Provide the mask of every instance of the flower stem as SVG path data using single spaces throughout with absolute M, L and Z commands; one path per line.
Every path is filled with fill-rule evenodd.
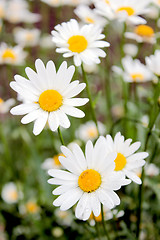
M 60 140 L 63 146 L 64 144 L 65 146 L 63 138 L 61 131 L 59 126 L 58 128 L 58 133 Z
M 94 214 L 93 213 L 93 217 L 95 222 L 95 227 L 97 235 L 98 240 L 102 239 L 100 238 L 100 234 L 97 222 L 96 221 Z
M 86 88 L 90 104 L 91 110 L 91 112 L 92 118 L 96 125 L 98 133 L 99 135 L 98 125 L 95 112 L 94 107 L 94 106 L 91 94 L 89 87 L 88 81 L 86 75 L 85 71 L 84 70 L 83 63 L 81 66 L 84 82 L 86 83 Z
M 101 204 L 101 211 L 102 219 L 102 223 L 104 231 L 105 234 L 108 240 L 110 240 L 110 238 L 107 230 L 105 224 L 104 217 L 103 204 Z

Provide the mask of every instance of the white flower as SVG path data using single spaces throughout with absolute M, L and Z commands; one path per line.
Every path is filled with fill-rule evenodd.
M 89 121 L 81 125 L 80 126 L 76 131 L 76 137 L 86 142 L 88 140 L 96 140 L 94 139 L 98 138 L 98 133 L 97 128 L 94 122 L 93 121 Z M 98 130 L 99 128 L 100 135 L 104 135 L 105 131 L 106 130 L 104 125 L 100 122 L 98 122 Z
M 1 43 L 0 48 L 0 64 L 4 64 L 19 65 L 23 65 L 24 63 L 25 57 L 26 59 L 27 54 L 23 49 L 22 47 L 18 45 L 13 47 L 9 46 L 5 43 L 3 43 L 5 42 Z
M 87 63 L 85 64 L 91 65 L 94 63 L 99 64 L 100 62 L 99 56 L 100 57 L 105 57 L 106 53 L 102 50 L 99 48 L 105 47 L 109 47 L 110 45 L 109 43 L 105 41 L 100 41 L 106 36 L 102 34 L 101 33 L 102 29 L 99 27 L 92 24 L 86 25 L 80 27 L 77 21 L 73 19 L 72 19 L 68 22 L 63 22 L 60 26 L 60 24 L 55 27 L 55 28 L 56 29 L 51 32 L 53 36 L 52 40 L 53 40 L 58 48 L 57 47 L 56 52 L 63 53 L 63 57 L 72 57 L 73 55 L 75 65 L 80 66 L 82 62 Z
M 69 5 L 74 6 L 84 3 L 89 3 L 89 0 L 40 0 L 43 2 L 53 7 L 57 7 L 65 5 Z
M 152 164 L 146 164 L 145 167 L 145 174 L 148 176 L 152 176 L 150 177 L 154 176 L 158 176 L 160 172 L 160 170 L 155 164 L 151 163 Z
M 19 199 L 20 195 L 19 197 L 19 193 L 17 187 L 13 182 L 8 182 L 10 183 L 5 184 L 2 189 L 1 196 L 4 201 L 9 204 L 17 203 Z
M 52 36 L 49 34 L 45 34 L 41 36 L 43 37 L 40 38 L 40 42 L 39 43 L 42 48 L 48 49 L 53 48 L 51 49 L 55 48 L 55 45 L 52 40 Z
M 134 32 L 127 32 L 125 33 L 125 37 L 131 39 L 135 40 L 140 43 L 142 42 L 146 42 L 152 44 L 156 43 L 156 39 L 155 36 L 154 31 L 151 26 L 145 25 L 140 25 L 135 27 Z
M 10 22 L 13 23 L 25 22 L 30 23 L 38 22 L 41 18 L 42 17 L 38 14 L 32 13 L 28 10 L 28 5 L 26 1 L 22 0 L 9 0 L 7 4 L 6 14 L 5 15 L 5 19 Z
M 111 20 L 114 19 L 116 19 L 120 21 L 126 21 L 133 24 L 145 24 L 146 22 L 146 20 L 139 16 L 137 15 L 141 15 L 147 13 L 149 10 L 148 6 L 151 1 L 152 0 L 133 0 L 135 1 L 127 0 L 109 0 L 107 4 L 101 1 L 96 6 L 98 10 L 101 15 L 105 16 Z
M 5 17 L 6 7 L 7 7 L 6 0 L 0 0 L 0 19 L 3 19 Z
M 15 100 L 12 98 L 9 99 L 5 101 L 1 98 L 0 99 L 0 113 L 3 114 L 9 112 L 10 108 L 15 104 Z
M 60 157 L 58 156 L 63 156 L 63 154 L 57 154 L 56 156 L 55 154 L 53 158 L 49 158 L 45 159 L 45 160 L 42 164 L 42 166 L 41 164 L 42 169 L 48 170 L 52 168 L 57 168 L 58 169 L 62 168 L 62 166 L 58 158 Z
M 160 7 L 160 0 L 152 0 L 153 3 L 157 5 L 156 6 Z
M 74 11 L 75 14 L 85 23 L 98 25 L 102 27 L 104 27 L 107 23 L 107 22 L 104 18 L 100 16 L 96 13 L 95 9 L 91 9 L 89 6 L 85 5 L 79 5 Z
M 65 62 L 62 63 L 57 73 L 53 61 L 49 61 L 45 67 L 43 63 L 40 59 L 36 59 L 35 65 L 37 73 L 30 68 L 26 67 L 26 73 L 29 79 L 29 81 L 25 78 L 19 75 L 15 75 L 15 81 L 11 82 L 10 85 L 16 92 L 23 96 L 27 101 L 11 109 L 11 113 L 14 115 L 22 115 L 26 114 L 21 121 L 24 125 L 35 120 L 33 132 L 36 136 L 42 131 L 48 121 L 49 126 L 52 131 L 56 131 L 59 126 L 66 128 L 70 128 L 70 122 L 67 115 L 80 118 L 84 117 L 85 113 L 74 107 L 77 106 L 82 106 L 88 102 L 88 98 L 72 98 L 81 92 L 86 86 L 84 83 L 81 83 L 77 80 L 71 83 L 70 82 L 75 70 L 75 66 L 70 66 L 67 70 L 67 63 Z
M 60 210 L 64 211 L 70 209 L 74 204 L 78 203 L 75 210 L 75 215 L 76 217 L 85 221 L 90 217 L 91 211 L 95 216 L 99 216 L 101 211 L 101 203 L 105 206 L 111 209 L 116 205 L 120 205 L 120 200 L 118 196 L 114 191 L 120 189 L 122 185 L 130 184 L 130 180 L 125 179 L 123 172 L 118 174 L 114 171 L 115 165 L 114 161 L 116 157 L 117 153 L 106 154 L 105 147 L 105 142 L 103 137 L 99 137 L 94 147 L 91 141 L 88 141 L 85 148 L 85 157 L 80 147 L 76 144 L 71 152 L 67 147 L 63 146 L 62 145 L 61 150 L 66 157 L 58 157 L 61 163 L 67 171 L 54 169 L 49 170 L 49 175 L 53 177 L 47 181 L 51 184 L 57 185 L 61 185 L 51 192 L 55 195 L 60 195 L 53 203 L 54 206 L 60 206 Z
M 138 46 L 134 44 L 124 44 L 123 48 L 124 52 L 126 55 L 131 55 L 129 56 L 135 57 L 137 55 L 138 51 Z
M 114 66 L 113 65 L 112 70 L 123 77 L 126 82 L 138 82 L 142 83 L 144 82 L 153 80 L 154 77 L 152 73 L 149 69 L 148 67 L 143 64 L 137 59 L 133 60 L 130 56 L 127 56 L 122 59 L 122 65 L 124 69 L 124 71 L 120 68 L 116 66 Z
M 124 135 L 123 137 L 119 131 L 115 136 L 114 141 L 110 135 L 107 135 L 106 138 L 106 144 L 105 149 L 107 153 L 111 153 L 116 152 L 117 154 L 117 156 L 115 160 L 115 172 L 120 173 L 118 172 L 123 172 L 126 176 L 136 183 L 139 184 L 141 184 L 141 180 L 136 174 L 134 171 L 136 169 L 143 166 L 145 163 L 145 158 L 148 157 L 148 153 L 146 152 L 141 152 L 135 153 L 139 148 L 141 145 L 141 143 L 140 142 L 136 142 L 132 144 L 131 145 L 132 139 L 130 139 L 124 140 Z
M 24 46 L 35 46 L 39 44 L 40 36 L 40 30 L 38 29 L 26 29 L 18 27 L 19 28 L 14 29 L 14 38 L 16 43 L 21 45 Z
M 66 211 L 62 211 L 58 209 L 56 209 L 54 213 L 56 217 L 56 222 L 59 222 L 57 223 L 63 226 L 71 226 L 71 225 L 73 221 L 73 216 L 71 211 L 70 210 Z
M 155 55 L 150 55 L 150 56 L 145 58 L 146 63 L 149 69 L 155 74 L 159 76 L 160 76 L 160 50 L 156 50 L 154 54 Z

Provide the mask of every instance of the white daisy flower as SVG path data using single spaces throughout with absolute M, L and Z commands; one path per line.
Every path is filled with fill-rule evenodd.
M 4 64 L 19 65 L 23 65 L 25 61 L 25 59 L 27 55 L 27 54 L 23 49 L 22 47 L 18 45 L 13 47 L 9 46 L 5 43 L 3 43 L 5 42 L 1 43 L 0 48 L 0 64 Z
M 98 138 L 98 131 L 96 125 L 93 121 L 89 121 L 81 125 L 80 126 L 76 131 L 76 137 L 86 142 L 88 140 L 96 140 L 94 139 Z M 100 122 L 98 122 L 98 127 L 100 134 L 100 135 L 104 135 L 106 130 L 105 125 Z
M 53 158 L 49 158 L 45 159 L 45 160 L 41 165 L 42 169 L 48 170 L 53 168 L 57 168 L 58 169 L 62 168 L 62 166 L 59 160 L 60 155 L 61 156 L 65 156 L 64 155 L 60 153 L 61 154 L 54 155 Z
M 62 211 L 58 209 L 57 208 L 54 212 L 54 213 L 56 217 L 56 222 L 59 222 L 57 223 L 63 226 L 71 226 L 71 225 L 73 221 L 73 215 L 71 210 L 66 211 Z
M 15 75 L 15 81 L 11 82 L 10 85 L 15 91 L 24 97 L 28 101 L 11 109 L 11 113 L 14 115 L 21 115 L 28 114 L 22 118 L 21 123 L 26 124 L 35 121 L 34 125 L 33 132 L 36 135 L 40 134 L 43 129 L 48 121 L 49 126 L 52 131 L 56 131 L 59 126 L 66 128 L 70 128 L 70 122 L 67 116 L 68 115 L 75 117 L 81 118 L 85 116 L 84 112 L 74 107 L 84 105 L 88 102 L 88 98 L 72 98 L 77 95 L 87 86 L 83 83 L 81 83 L 77 80 L 71 83 L 70 82 L 75 70 L 75 66 L 70 66 L 67 70 L 67 63 L 65 62 L 62 63 L 57 73 L 53 61 L 49 61 L 45 67 L 43 63 L 40 59 L 36 59 L 35 65 L 37 73 L 30 68 L 26 67 L 26 73 L 29 79 L 29 81 L 25 78 L 19 75 Z
M 109 5 L 108 3 L 106 4 L 103 2 L 101 2 L 97 5 L 96 6 L 99 12 L 100 13 L 104 16 L 106 15 L 110 20 L 115 19 L 119 20 L 120 21 L 126 21 L 133 24 L 145 24 L 146 22 L 146 20 L 139 16 L 137 15 L 141 15 L 147 13 L 149 10 L 148 6 L 151 1 L 152 0 L 140 0 L 142 1 L 136 0 L 133 1 L 129 0 L 109 0 Z M 110 8 L 111 10 L 108 9 Z M 109 12 L 109 16 L 108 14 Z
M 127 32 L 125 33 L 125 37 L 131 39 L 135 40 L 140 43 L 142 42 L 146 42 L 152 44 L 156 43 L 155 33 L 154 32 L 153 28 L 147 25 L 140 25 L 135 27 L 134 32 Z
M 126 44 L 124 44 L 123 49 L 123 50 L 126 55 L 131 55 L 129 56 L 135 57 L 137 55 L 138 51 L 138 46 L 134 44 L 128 43 Z
M 41 36 L 39 43 L 42 48 L 47 49 L 51 49 L 52 47 L 52 49 L 56 47 L 52 40 L 52 38 L 51 34 L 45 34 Z
M 41 33 L 39 29 L 26 29 L 18 27 L 14 29 L 14 38 L 16 43 L 20 45 L 25 47 L 26 46 L 35 46 L 39 44 L 40 37 L 40 33 Z
M 120 189 L 122 185 L 130 184 L 130 180 L 125 179 L 124 174 L 121 172 L 117 174 L 114 170 L 115 169 L 115 165 L 114 161 L 117 155 L 116 153 L 106 154 L 105 147 L 105 142 L 103 137 L 99 137 L 94 147 L 91 141 L 88 141 L 85 148 L 85 157 L 80 147 L 76 144 L 71 152 L 67 147 L 63 146 L 62 145 L 61 150 L 66 157 L 58 157 L 61 163 L 67 171 L 62 170 L 52 169 L 48 171 L 49 175 L 54 177 L 48 180 L 49 183 L 55 185 L 61 185 L 51 192 L 55 195 L 60 195 L 53 203 L 54 206 L 60 206 L 60 210 L 63 211 L 70 209 L 74 204 L 78 203 L 75 210 L 75 215 L 78 219 L 85 220 L 89 219 L 92 211 L 95 216 L 99 216 L 101 211 L 101 203 L 105 206 L 111 209 L 116 205 L 120 205 L 120 200 L 118 196 L 114 191 Z
M 4 114 L 8 112 L 9 112 L 10 108 L 15 104 L 15 100 L 12 98 L 9 99 L 5 101 L 1 98 L 0 99 L 0 114 Z
M 3 19 L 5 17 L 6 7 L 7 7 L 6 0 L 0 0 L 0 19 Z
M 145 173 L 146 175 L 151 177 L 154 176 L 158 176 L 160 172 L 160 170 L 155 164 L 151 163 L 152 164 L 146 164 L 145 167 Z
M 152 0 L 153 3 L 157 5 L 156 6 L 160 7 L 160 0 Z
M 87 0 L 40 0 L 43 2 L 53 7 L 57 7 L 65 5 L 69 5 L 74 6 L 84 3 L 90 4 L 88 3 L 91 1 Z
M 89 24 L 93 24 L 98 25 L 102 27 L 104 27 L 107 23 L 106 19 L 100 16 L 96 13 L 95 9 L 91 9 L 89 6 L 85 5 L 79 5 L 74 11 L 75 14 L 79 17 L 82 22 Z
M 101 28 L 92 24 L 86 25 L 80 27 L 77 21 L 73 19 L 72 19 L 68 22 L 63 22 L 60 26 L 60 24 L 55 27 L 55 28 L 56 29 L 51 32 L 53 36 L 52 40 L 53 40 L 58 48 L 57 47 L 56 52 L 63 53 L 63 57 L 72 57 L 73 55 L 74 62 L 76 66 L 80 66 L 82 62 L 87 63 L 85 64 L 91 65 L 94 63 L 99 64 L 100 62 L 99 56 L 100 57 L 105 57 L 106 53 L 102 50 L 99 48 L 105 47 L 109 47 L 110 45 L 109 43 L 105 41 L 100 41 L 106 36 L 102 34 L 101 35 L 102 30 Z
M 113 65 L 112 70 L 123 77 L 126 82 L 138 82 L 142 83 L 147 81 L 151 81 L 154 77 L 152 73 L 149 69 L 148 67 L 143 64 L 137 59 L 133 60 L 131 56 L 127 56 L 122 59 L 122 65 L 124 69 L 124 72 L 120 67 L 114 66 Z
M 145 161 L 144 159 L 148 157 L 148 153 L 146 152 L 142 152 L 134 153 L 140 148 L 141 144 L 140 142 L 136 142 L 132 144 L 131 145 L 132 139 L 130 139 L 124 140 L 124 135 L 123 137 L 119 131 L 115 136 L 114 141 L 110 135 L 107 135 L 106 138 L 106 143 L 105 150 L 108 154 L 111 153 L 116 152 L 117 154 L 117 156 L 115 160 L 115 172 L 119 173 L 122 172 L 130 179 L 136 183 L 139 184 L 141 184 L 141 180 L 136 174 L 134 171 L 136 169 L 145 165 Z
M 155 55 L 150 55 L 150 56 L 145 58 L 146 64 L 149 69 L 156 75 L 160 76 L 160 50 L 156 50 L 154 54 Z
M 10 204 L 17 203 L 20 197 L 20 195 L 18 191 L 17 186 L 14 184 L 16 183 L 10 182 L 8 183 L 7 183 L 3 186 L 1 194 L 2 199 L 7 203 Z

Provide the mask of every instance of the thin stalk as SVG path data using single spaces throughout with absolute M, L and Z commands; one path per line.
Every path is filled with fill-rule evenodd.
M 96 125 L 98 133 L 99 135 L 98 125 L 95 112 L 94 107 L 94 106 L 91 94 L 89 87 L 88 81 L 86 75 L 86 74 L 84 70 L 83 63 L 81 66 L 84 82 L 86 83 L 86 87 L 87 93 L 89 99 L 91 110 L 91 112 L 92 118 Z
M 60 140 L 63 146 L 64 144 L 65 146 L 63 138 L 61 131 L 59 126 L 58 128 L 58 133 Z
M 95 223 L 95 227 L 97 235 L 97 238 L 100 240 L 101 238 L 100 239 L 100 234 L 97 222 L 95 218 L 94 213 L 93 216 Z
M 110 240 L 110 238 L 107 230 L 106 227 L 104 219 L 104 213 L 103 208 L 103 204 L 101 204 L 101 209 L 102 219 L 102 223 L 104 231 L 105 234 L 108 240 Z

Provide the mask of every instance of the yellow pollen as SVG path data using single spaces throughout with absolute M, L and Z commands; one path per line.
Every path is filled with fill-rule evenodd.
M 17 200 L 18 199 L 18 195 L 17 191 L 14 191 L 10 192 L 10 198 L 13 200 Z
M 99 188 L 101 184 L 101 175 L 96 171 L 92 169 L 88 169 L 84 171 L 83 171 L 79 177 L 78 182 L 79 187 L 85 192 L 91 193 L 92 192 L 93 192 Z
M 88 44 L 88 43 L 85 37 L 80 35 L 75 35 L 71 37 L 70 37 L 67 43 L 69 44 L 69 50 L 73 52 L 81 53 L 82 52 L 87 48 Z
M 133 8 L 129 7 L 126 6 L 125 8 L 125 6 L 123 7 L 118 8 L 116 12 L 126 11 L 125 12 L 129 15 L 127 16 L 132 16 L 135 12 Z
M 88 131 L 88 133 L 89 137 L 94 138 L 96 138 L 98 136 L 98 132 L 96 128 L 90 128 Z
M 136 34 L 142 37 L 149 37 L 147 38 L 153 37 L 154 33 L 154 31 L 150 26 L 144 25 L 140 25 L 136 27 L 134 31 Z
M 110 4 L 108 0 L 105 0 L 106 4 Z
M 94 23 L 95 22 L 92 18 L 88 17 L 85 18 L 85 19 L 87 23 Z
M 60 166 L 61 164 L 59 160 L 59 156 L 64 156 L 64 154 L 60 153 L 62 154 L 58 154 L 53 157 L 54 164 L 57 166 Z
M 36 203 L 32 202 L 28 202 L 26 205 L 26 208 L 29 213 L 36 213 L 38 211 L 38 207 Z
M 41 94 L 39 98 L 39 104 L 41 108 L 45 111 L 46 111 L 50 112 L 55 111 L 62 105 L 63 99 L 61 95 L 58 91 L 54 90 L 47 90 L 42 93 Z
M 2 104 L 4 102 L 2 98 L 0 98 L 0 104 Z
M 115 169 L 113 170 L 118 171 L 119 171 L 123 169 L 125 166 L 127 162 L 127 161 L 124 155 L 120 153 L 117 153 L 117 156 L 115 160 L 114 159 L 115 165 Z
M 3 60 L 7 59 L 11 59 L 12 61 L 16 60 L 16 57 L 14 51 L 11 49 L 7 48 L 2 55 L 2 59 L 5 59 Z
M 34 37 L 32 33 L 27 33 L 26 36 L 26 40 L 29 41 L 33 41 Z
M 131 74 L 131 76 L 132 80 L 136 82 L 138 80 L 139 80 L 143 81 L 144 79 L 144 75 L 140 73 L 133 73 L 135 74 Z

